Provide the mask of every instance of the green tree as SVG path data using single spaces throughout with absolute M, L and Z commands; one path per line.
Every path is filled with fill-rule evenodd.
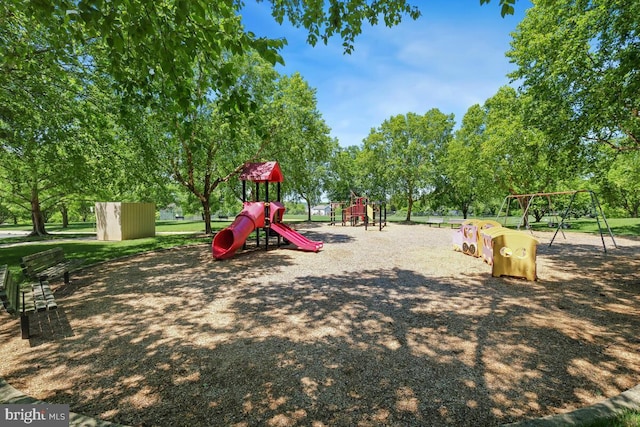
M 331 156 L 327 172 L 323 178 L 324 182 L 323 186 L 330 201 L 341 202 L 348 201 L 352 190 L 360 193 L 364 191 L 358 183 L 357 158 L 361 152 L 361 148 L 357 146 L 349 146 L 347 147 L 336 147 Z
M 615 153 L 611 155 L 606 168 L 600 181 L 601 192 L 603 193 L 605 201 L 612 207 L 621 207 L 629 217 L 638 218 L 640 214 L 640 188 L 637 183 L 640 182 L 640 150 L 627 153 Z
M 494 96 L 485 102 L 486 119 L 482 152 L 482 159 L 491 172 L 495 195 L 506 194 L 510 195 L 572 190 L 572 184 L 577 178 L 584 177 L 587 172 L 586 166 L 587 152 L 584 145 L 577 143 L 569 144 L 562 140 L 549 137 L 544 132 L 527 124 L 526 113 L 532 109 L 528 106 L 533 100 L 527 95 L 518 95 L 513 88 L 504 86 Z M 523 209 L 530 200 L 526 198 L 518 199 Z
M 280 136 L 278 142 L 270 144 L 266 149 L 266 155 L 278 159 L 286 180 L 285 193 L 304 200 L 307 206 L 307 217 L 311 221 L 311 209 L 313 205 L 319 203 L 323 190 L 323 176 L 327 173 L 329 158 L 338 145 L 337 141 L 329 136 L 330 131 L 317 108 L 316 92 L 305 82 L 300 74 L 296 73 L 290 77 L 286 76 L 281 77 L 279 85 L 283 94 L 274 100 L 278 110 L 285 114 L 276 116 L 280 123 L 277 132 Z
M 391 190 L 402 194 L 407 204 L 407 213 L 406 220 L 410 221 L 414 202 L 423 194 L 428 194 L 432 192 L 436 185 L 438 177 L 438 165 L 444 152 L 445 147 L 452 135 L 454 123 L 453 115 L 447 115 L 436 109 L 431 109 L 422 116 L 414 113 L 394 116 L 384 121 L 379 128 L 373 129 L 364 142 L 363 151 L 370 151 L 376 160 L 376 164 L 384 165 L 384 177 Z
M 522 89 L 532 96 L 535 103 L 529 114 L 530 121 L 540 126 L 552 137 L 569 143 L 575 141 L 566 136 L 574 135 L 589 141 L 610 145 L 621 150 L 640 149 L 640 74 L 637 69 L 640 58 L 640 44 L 638 34 L 640 26 L 640 3 L 631 1 L 601 0 L 581 1 L 562 0 L 558 1 L 536 1 L 515 31 L 508 56 L 518 67 L 510 76 L 522 81 Z
M 8 25 L 0 26 L 0 44 L 6 54 L 1 57 L 0 68 L 0 171 L 4 184 L 0 190 L 6 200 L 30 213 L 34 234 L 46 234 L 45 219 L 56 210 L 60 210 L 64 226 L 68 222 L 69 208 L 75 201 L 89 203 L 87 196 L 106 197 L 118 193 L 110 190 L 118 183 L 115 177 L 127 177 L 127 182 L 119 181 L 119 188 L 131 191 L 135 183 L 142 188 L 144 179 L 129 179 L 131 171 L 137 171 L 136 157 L 131 154 L 132 141 L 118 125 L 120 100 L 110 89 L 111 81 L 82 59 L 88 55 L 91 44 L 74 50 L 61 45 L 56 34 L 19 10 L 12 10 L 7 2 L 0 9 L 0 20 Z M 99 52 L 93 50 L 92 57 L 100 59 Z
M 484 132 L 486 127 L 485 112 L 481 106 L 476 104 L 468 109 L 463 118 L 461 128 L 455 132 L 454 136 L 447 145 L 445 159 L 442 163 L 444 171 L 441 182 L 437 187 L 437 192 L 444 201 L 461 210 L 465 220 L 473 203 L 480 197 L 488 193 L 487 189 L 492 185 L 489 167 L 481 155 L 483 143 L 485 136 Z
M 280 77 L 271 65 L 255 54 L 244 57 L 230 57 L 231 64 L 227 69 L 235 74 L 237 81 L 234 90 L 211 99 L 204 83 L 200 96 L 207 98 L 208 102 L 194 101 L 199 107 L 188 109 L 186 114 L 170 106 L 155 112 L 149 112 L 161 130 L 157 138 L 148 140 L 151 145 L 147 152 L 156 156 L 149 160 L 194 196 L 200 202 L 205 223 L 205 233 L 211 233 L 211 216 L 212 198 L 220 184 L 229 183 L 232 188 L 237 188 L 237 183 L 229 181 L 239 173 L 246 162 L 267 159 L 285 160 L 283 165 L 289 173 L 288 178 L 292 192 L 312 200 L 319 195 L 321 181 L 316 175 L 327 158 L 331 148 L 328 130 L 316 108 L 314 92 L 298 74 L 291 77 Z M 237 89 L 249 96 L 254 107 L 244 110 L 237 110 L 231 115 L 224 106 L 225 97 L 232 97 Z M 200 77 L 207 78 L 205 72 Z
M 147 162 L 152 164 L 194 196 L 201 205 L 206 233 L 211 234 L 211 198 L 218 186 L 227 181 L 241 170 L 245 162 L 254 160 L 260 157 L 265 147 L 272 141 L 275 130 L 272 118 L 278 114 L 271 110 L 273 97 L 277 91 L 276 84 L 277 74 L 271 65 L 265 62 L 258 55 L 247 55 L 246 57 L 230 56 L 225 69 L 237 79 L 234 88 L 212 97 L 211 88 L 216 79 L 207 71 L 198 74 L 199 91 L 191 106 L 184 110 L 176 108 L 175 101 L 166 98 L 156 109 L 146 109 L 150 137 L 144 137 L 144 143 L 150 148 L 143 150 L 149 155 Z M 255 106 L 251 109 L 239 109 L 230 114 L 225 105 L 229 99 L 236 96 L 242 91 Z
M 0 174 L 5 183 L 1 190 L 5 199 L 31 213 L 34 234 L 46 234 L 45 222 L 46 212 L 53 209 L 65 199 L 79 191 L 85 175 L 89 175 L 84 149 L 92 142 L 87 128 L 88 100 L 82 88 L 82 73 L 71 64 L 62 64 L 42 54 L 39 73 L 30 74 L 20 67 L 0 74 L 0 146 Z M 32 38 L 26 45 L 46 47 L 46 38 L 34 33 L 24 36 Z
M 192 105 L 192 95 L 197 94 L 198 69 L 195 64 L 200 63 L 215 76 L 214 90 L 225 92 L 233 86 L 234 80 L 227 77 L 224 60 L 229 54 L 238 55 L 255 51 L 272 64 L 283 61 L 277 53 L 286 41 L 259 38 L 244 29 L 241 14 L 243 2 L 236 0 L 167 0 L 152 2 L 140 0 L 77 0 L 8 0 L 2 4 L 10 12 L 23 11 L 53 33 L 58 47 L 72 47 L 90 42 L 98 45 L 110 60 L 104 66 L 117 84 L 117 89 L 131 96 L 156 95 L 154 81 L 173 82 L 168 86 L 162 86 L 162 95 L 173 97 L 183 109 Z M 307 31 L 307 40 L 311 45 L 337 37 L 342 40 L 345 52 L 352 52 L 356 38 L 362 31 L 363 24 L 376 25 L 382 22 L 389 27 L 397 25 L 406 17 L 417 19 L 420 15 L 419 9 L 405 0 L 333 0 L 329 2 L 304 0 L 290 1 L 271 0 L 272 15 L 278 23 L 287 21 Z M 514 0 L 500 0 L 502 16 L 513 13 Z M 244 104 L 248 100 L 240 96 L 229 99 L 228 108 Z M 20 61 L 23 57 L 19 51 L 9 61 Z M 488 3 L 488 0 L 480 0 L 480 4 Z
M 43 0 L 35 2 L 23 0 L 9 0 L 5 7 L 13 11 L 23 10 L 54 34 L 58 46 L 73 46 L 90 41 L 98 46 L 110 60 L 103 65 L 117 84 L 117 89 L 129 96 L 166 96 L 177 101 L 181 109 L 190 108 L 198 95 L 199 73 L 205 68 L 214 79 L 213 90 L 225 93 L 234 86 L 235 80 L 229 77 L 226 67 L 228 55 L 241 56 L 249 52 L 258 52 L 263 59 L 272 64 L 283 61 L 277 52 L 286 41 L 259 38 L 244 29 L 240 12 L 243 3 L 236 0 L 209 1 L 205 0 L 166 0 L 155 2 L 136 0 L 90 0 L 78 2 L 73 0 Z M 376 25 L 381 19 L 389 26 L 396 25 L 407 15 L 415 19 L 420 15 L 417 8 L 408 4 L 405 0 L 379 0 L 368 2 L 351 0 L 332 2 L 328 8 L 321 2 L 272 2 L 272 13 L 277 22 L 288 21 L 307 30 L 309 43 L 314 44 L 321 38 L 324 42 L 335 35 L 344 41 L 345 51 L 350 51 L 364 21 Z M 238 93 L 236 97 L 227 98 L 224 110 L 250 106 L 249 100 Z M 172 83 L 156 86 L 157 82 Z M 15 59 L 19 61 L 22 57 L 18 54 Z

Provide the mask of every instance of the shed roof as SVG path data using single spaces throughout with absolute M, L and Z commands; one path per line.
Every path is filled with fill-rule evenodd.
M 283 176 L 280 168 L 278 162 L 274 161 L 269 162 L 253 163 L 246 163 L 240 175 L 240 180 L 244 181 L 263 182 L 283 182 Z

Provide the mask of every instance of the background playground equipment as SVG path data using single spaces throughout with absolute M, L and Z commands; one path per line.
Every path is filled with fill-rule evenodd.
M 336 225 L 336 220 L 337 212 L 341 212 L 341 222 L 344 227 L 347 223 L 352 226 L 358 225 L 363 222 L 366 230 L 371 223 L 374 227 L 377 223 L 379 230 L 386 226 L 387 220 L 386 204 L 379 202 L 372 202 L 365 196 L 357 196 L 352 190 L 349 205 L 343 208 L 344 202 L 331 202 L 330 219 L 330 225 Z
M 509 215 L 509 211 L 512 200 L 517 200 L 519 205 L 523 210 L 523 214 L 517 228 L 519 229 L 524 225 L 530 229 L 528 218 L 530 213 L 530 209 L 534 200 L 541 197 L 547 198 L 550 212 L 555 212 L 552 203 L 552 197 L 556 197 L 564 195 L 570 195 L 571 197 L 569 202 L 559 221 L 554 221 L 556 228 L 555 232 L 549 244 L 550 247 L 555 239 L 559 231 L 560 231 L 565 239 L 566 239 L 563 229 L 568 228 L 567 220 L 569 219 L 571 210 L 577 195 L 582 194 L 588 194 L 590 197 L 590 202 L 592 211 L 591 216 L 595 218 L 601 239 L 604 252 L 607 252 L 605 242 L 603 226 L 601 224 L 602 221 L 612 241 L 614 247 L 618 248 L 603 211 L 595 193 L 591 190 L 573 190 L 569 191 L 510 195 L 505 198 L 498 214 L 499 218 L 506 204 L 505 218 L 504 220 L 505 224 Z
M 278 239 L 277 246 L 281 245 L 281 237 L 303 250 L 316 252 L 322 248 L 323 242 L 312 241 L 301 235 L 282 222 L 285 209 L 284 205 L 280 202 L 282 174 L 277 162 L 266 162 L 262 163 L 246 163 L 240 175 L 243 189 L 243 208 L 229 227 L 222 230 L 215 235 L 212 244 L 212 254 L 215 259 L 224 259 L 232 257 L 240 247 L 246 247 L 246 240 L 252 232 L 256 231 L 256 246 L 260 247 L 260 230 L 265 229 L 265 250 L 268 250 L 270 232 L 274 230 Z M 254 202 L 246 202 L 246 181 L 255 182 Z M 269 183 L 277 183 L 277 201 L 269 202 Z M 260 193 L 260 183 L 265 184 L 265 201 L 259 201 Z
M 497 277 L 506 276 L 526 278 L 527 280 L 534 281 L 537 279 L 536 262 L 538 241 L 533 236 L 518 230 L 514 230 L 499 226 L 485 229 L 481 232 L 483 260 L 488 264 L 492 266 L 492 276 Z

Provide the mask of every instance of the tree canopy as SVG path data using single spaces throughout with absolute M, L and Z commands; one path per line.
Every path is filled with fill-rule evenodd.
M 420 196 L 432 192 L 436 185 L 439 174 L 438 166 L 445 148 L 451 137 L 454 124 L 453 115 L 447 115 L 436 109 L 431 109 L 423 115 L 412 113 L 394 116 L 386 120 L 377 128 L 372 130 L 364 142 L 363 151 L 370 153 L 368 165 L 368 169 L 375 171 L 371 178 L 385 183 L 387 188 L 403 195 L 407 203 L 407 221 L 410 221 L 413 203 Z
M 565 139 L 568 134 L 587 140 L 610 145 L 620 150 L 640 149 L 640 36 L 640 3 L 631 1 L 605 0 L 574 1 L 570 0 L 534 0 L 534 7 L 530 9 L 515 31 L 508 56 L 519 67 L 509 76 L 522 82 L 522 89 L 536 99 L 529 112 L 529 121 L 543 128 L 548 134 Z

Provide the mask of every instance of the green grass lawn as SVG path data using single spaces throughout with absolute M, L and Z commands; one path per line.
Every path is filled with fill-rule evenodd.
M 20 260 L 23 256 L 55 247 L 62 247 L 67 258 L 77 258 L 85 260 L 85 265 L 136 254 L 144 252 L 169 248 L 184 245 L 198 244 L 207 245 L 211 244 L 211 237 L 201 234 L 182 234 L 156 235 L 155 237 L 121 241 L 109 241 L 83 240 L 82 236 L 86 238 L 85 234 L 72 234 L 65 236 L 56 236 L 52 239 L 39 239 L 28 244 L 12 245 L 6 245 L 2 243 L 15 243 L 28 240 L 27 238 L 21 238 L 0 239 L 0 265 L 7 264 L 12 272 L 17 275 L 21 275 L 20 268 Z
M 581 427 L 640 427 L 640 410 L 636 409 L 637 410 L 630 410 L 624 411 L 620 414 L 614 417 L 595 420 L 584 423 L 578 425 Z

